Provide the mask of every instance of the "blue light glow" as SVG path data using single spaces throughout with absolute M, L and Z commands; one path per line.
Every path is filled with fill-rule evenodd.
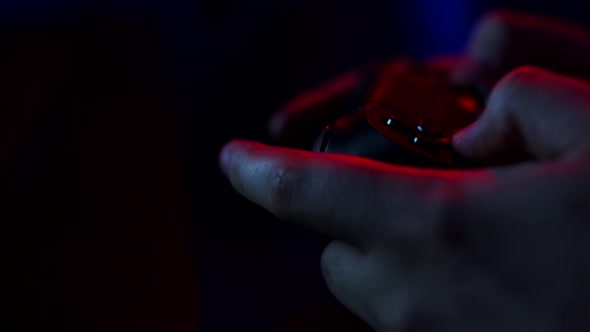
M 418 55 L 425 56 L 442 53 L 453 53 L 461 51 L 469 32 L 471 25 L 474 20 L 474 0 L 412 0 L 408 7 L 410 14 L 414 17 L 411 24 L 415 26 L 411 29 L 416 32 L 415 37 L 420 40 L 414 44 Z

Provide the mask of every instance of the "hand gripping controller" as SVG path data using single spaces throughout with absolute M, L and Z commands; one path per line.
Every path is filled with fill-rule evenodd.
M 461 87 L 451 83 L 448 70 L 409 59 L 401 59 L 392 62 L 383 67 L 361 98 L 361 103 L 356 112 L 338 119 L 326 127 L 313 146 L 313 151 L 351 154 L 396 164 L 420 167 L 457 168 L 467 166 L 453 149 L 451 143 L 453 134 L 475 121 L 483 110 L 485 101 L 485 91 L 475 87 Z

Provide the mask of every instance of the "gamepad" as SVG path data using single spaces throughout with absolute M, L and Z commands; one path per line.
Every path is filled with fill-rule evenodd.
M 366 88 L 360 99 L 360 104 L 353 113 L 338 119 L 326 127 L 314 144 L 312 151 L 352 154 L 396 164 L 423 167 L 450 168 L 464 167 L 465 163 L 453 149 L 451 143 L 453 134 L 475 121 L 483 110 L 486 97 L 485 88 L 470 86 L 457 86 L 450 81 L 449 72 L 446 68 L 411 59 L 399 59 L 382 66 L 380 71 Z

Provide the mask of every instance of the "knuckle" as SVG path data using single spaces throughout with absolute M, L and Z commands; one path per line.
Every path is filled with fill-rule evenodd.
M 528 65 L 524 65 L 518 67 L 507 74 L 506 77 L 507 83 L 519 86 L 525 86 L 540 75 L 544 73 L 543 69 L 534 66 Z
M 495 70 L 500 71 L 505 71 L 520 64 L 522 56 L 521 52 L 524 44 L 526 44 L 531 37 L 531 28 L 525 22 L 531 21 L 521 14 L 517 14 L 507 10 L 500 9 L 489 12 L 482 16 L 476 23 L 471 39 L 468 50 L 471 56 L 481 61 Z
M 532 66 L 521 66 L 511 71 L 502 78 L 495 89 L 497 94 L 504 98 L 501 99 L 511 100 L 515 95 L 525 93 L 535 82 L 543 72 L 543 70 Z
M 514 34 L 514 25 L 512 15 L 503 10 L 496 10 L 487 13 L 479 19 L 476 25 L 475 32 L 476 40 L 482 42 L 482 45 L 487 45 L 490 51 L 495 48 L 499 51 L 505 51 L 504 46 L 508 44 Z
M 287 216 L 291 208 L 295 191 L 301 177 L 298 170 L 293 165 L 285 163 L 281 163 L 272 167 L 269 180 L 270 184 L 270 210 L 278 216 L 283 218 Z
M 332 241 L 322 252 L 320 264 L 323 278 L 330 292 L 344 304 L 349 305 L 358 306 L 360 301 L 366 309 L 369 303 L 365 303 L 368 298 L 368 294 L 361 295 L 357 293 L 359 289 L 355 290 L 354 281 L 355 277 L 350 274 L 351 268 L 360 268 L 359 266 L 351 267 L 350 257 L 346 253 L 346 249 L 342 248 L 348 245 L 338 241 Z
M 320 262 L 322 274 L 327 283 L 331 286 L 338 286 L 342 284 L 340 271 L 342 267 L 341 251 L 339 249 L 339 242 L 333 241 L 326 247 L 322 253 Z
M 539 68 L 532 66 L 521 66 L 511 71 L 501 79 L 493 90 L 488 103 L 488 111 L 496 113 L 504 113 L 511 112 L 518 100 L 525 98 L 532 93 L 534 93 L 535 86 L 545 71 Z
M 334 246 L 331 242 L 324 250 L 321 255 L 320 263 L 321 269 L 322 274 L 324 278 L 328 285 L 331 285 L 334 279 L 334 269 L 335 255 Z
M 499 40 L 507 42 L 512 40 L 526 30 L 527 26 L 530 26 L 532 22 L 538 21 L 533 17 L 531 15 L 517 12 L 503 8 L 499 8 L 486 12 L 478 21 L 476 25 L 482 33 L 485 31 L 490 34 L 496 36 Z
M 511 21 L 512 14 L 508 11 L 504 9 L 496 9 L 487 12 L 480 18 L 479 22 L 480 26 L 487 26 L 508 27 L 511 25 Z

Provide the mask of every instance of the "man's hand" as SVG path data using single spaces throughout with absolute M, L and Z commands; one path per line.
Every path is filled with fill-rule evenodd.
M 534 68 L 523 68 L 515 71 L 500 82 L 492 94 L 488 109 L 480 121 L 456 138 L 456 147 L 466 155 L 485 159 L 517 148 L 534 156 L 537 161 L 504 168 L 469 171 L 421 170 L 394 166 L 350 156 L 313 153 L 266 146 L 253 142 L 236 141 L 227 145 L 221 155 L 221 164 L 231 182 L 239 193 L 283 219 L 315 229 L 337 239 L 323 254 L 322 267 L 330 290 L 350 309 L 380 331 L 403 330 L 413 324 L 433 323 L 432 330 L 553 331 L 573 321 L 576 311 L 589 304 L 576 296 L 590 291 L 585 277 L 590 270 L 587 264 L 590 211 L 590 89 L 585 83 Z
M 465 171 L 426 170 L 395 166 L 351 156 L 315 153 L 268 146 L 248 141 L 234 141 L 225 146 L 220 156 L 221 167 L 236 190 L 250 200 L 285 220 L 315 229 L 336 239 L 322 255 L 322 270 L 329 288 L 341 302 L 379 331 L 550 331 L 589 330 L 590 322 L 586 311 L 590 304 L 589 263 L 590 207 L 590 85 L 582 81 L 533 67 L 521 67 L 504 76 L 492 91 L 486 110 L 480 120 L 454 137 L 454 146 L 465 157 L 482 161 L 508 157 L 520 162 L 526 155 L 528 161 L 502 167 Z M 502 68 L 484 59 L 486 43 L 480 43 L 479 52 L 469 51 L 468 67 L 481 69 Z M 527 29 L 542 22 L 530 19 L 521 27 L 504 22 L 515 29 Z M 514 55 L 504 68 L 527 62 Z M 457 80 L 470 80 L 469 76 L 459 72 Z M 502 54 L 523 54 L 507 49 Z

